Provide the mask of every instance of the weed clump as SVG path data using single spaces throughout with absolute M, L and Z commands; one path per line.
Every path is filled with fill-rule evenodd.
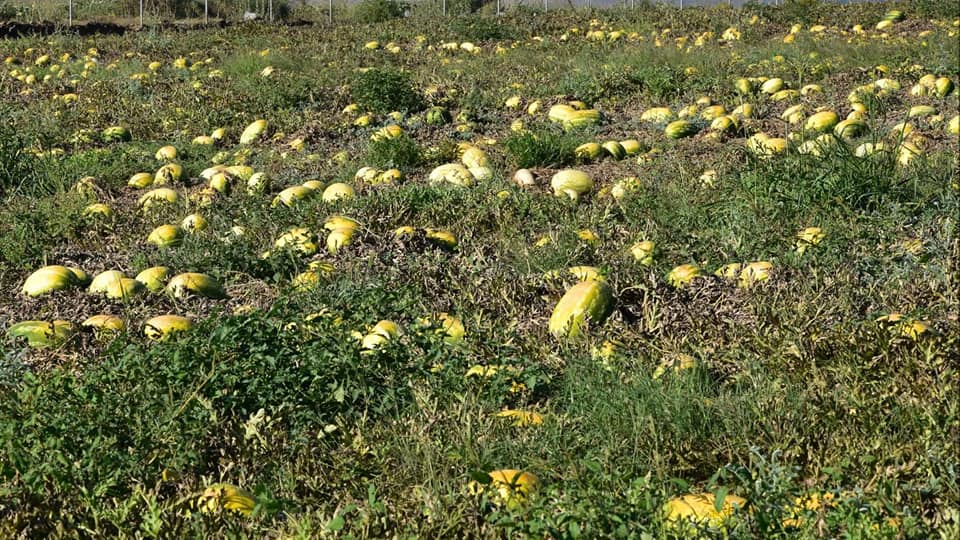
M 511 135 L 503 143 L 506 150 L 515 166 L 520 168 L 541 167 L 556 167 L 571 164 L 575 161 L 575 149 L 579 143 L 575 137 L 549 130 L 541 131 L 527 131 Z
M 26 147 L 26 143 L 11 124 L 4 123 L 0 128 L 0 194 L 13 189 L 19 184 L 24 183 L 26 179 L 34 176 L 33 157 L 22 150 Z M 4 115 L 5 118 L 10 118 L 10 115 Z
M 352 97 L 360 106 L 372 112 L 385 113 L 396 111 L 406 112 L 420 110 L 423 105 L 423 99 L 413 85 L 409 74 L 397 70 L 387 69 L 371 69 L 359 75 L 352 88 Z
M 421 149 L 414 139 L 408 135 L 404 134 L 398 137 L 375 140 L 370 143 L 368 154 L 368 161 L 378 167 L 385 168 L 405 168 L 414 167 L 420 164 L 422 160 L 422 154 Z
M 485 41 L 515 39 L 517 33 L 515 28 L 499 21 L 494 18 L 475 15 L 454 18 L 450 23 L 449 28 L 452 39 L 475 41 Z
M 383 22 L 402 17 L 405 10 L 405 5 L 394 0 L 363 0 L 353 9 L 353 18 L 360 23 L 371 24 Z

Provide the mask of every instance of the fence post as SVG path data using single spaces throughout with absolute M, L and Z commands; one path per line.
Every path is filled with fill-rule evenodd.
M 442 0 L 442 13 L 445 17 L 446 16 L 447 12 L 446 0 Z
M 204 25 L 208 24 L 208 0 L 204 0 Z
M 68 2 L 68 27 L 72 27 L 72 8 L 73 2 L 74 1 L 70 0 Z
M 332 12 L 333 0 L 328 0 L 328 22 L 332 24 Z

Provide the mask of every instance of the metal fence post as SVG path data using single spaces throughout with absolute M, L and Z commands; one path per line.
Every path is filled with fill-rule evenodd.
M 333 0 L 328 0 L 328 22 L 332 24 L 332 14 Z
M 446 0 L 442 0 L 442 13 L 445 17 L 446 16 L 447 12 Z
M 273 9 L 272 0 L 269 0 L 268 5 L 269 17 L 269 21 L 273 23 Z
M 208 0 L 204 0 L 204 24 L 208 24 Z
M 68 27 L 72 26 L 72 11 L 73 1 L 69 0 L 68 5 Z
M 140 0 L 139 3 L 139 12 L 140 26 L 143 27 L 144 25 L 144 0 Z

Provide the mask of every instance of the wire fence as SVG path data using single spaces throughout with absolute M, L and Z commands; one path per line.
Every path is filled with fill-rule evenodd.
M 309 12 L 312 18 L 331 21 L 349 17 L 351 10 L 361 0 L 0 0 L 0 21 L 28 24 L 43 23 L 69 27 L 78 24 L 104 22 L 126 25 L 193 24 L 257 20 L 270 22 L 283 21 Z M 680 8 L 726 4 L 737 8 L 751 2 L 769 5 L 781 5 L 785 0 L 662 0 L 651 2 L 640 0 L 484 0 L 483 11 L 492 14 L 500 14 L 518 8 L 549 10 L 585 8 L 610 8 L 637 9 L 653 3 Z M 469 0 L 414 0 L 408 3 L 411 10 L 428 11 L 440 15 L 461 14 L 468 10 Z M 836 0 L 841 4 L 857 0 Z

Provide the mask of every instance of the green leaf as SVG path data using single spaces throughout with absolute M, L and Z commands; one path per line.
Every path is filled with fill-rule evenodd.
M 592 473 L 598 474 L 602 471 L 602 466 L 596 461 L 588 459 L 581 460 L 581 464 Z
M 473 480 L 479 483 L 484 485 L 488 485 L 492 483 L 492 477 L 485 472 L 480 470 L 472 471 L 468 474 Z
M 717 512 L 721 512 L 723 508 L 725 499 L 730 489 L 724 486 L 717 489 L 715 493 L 715 498 L 714 507 Z
M 689 491 L 689 483 L 683 479 L 674 477 L 669 480 L 669 482 L 677 486 L 679 490 L 684 491 Z
M 326 529 L 330 531 L 336 532 L 342 530 L 345 525 L 345 520 L 342 515 L 337 515 L 327 524 Z

